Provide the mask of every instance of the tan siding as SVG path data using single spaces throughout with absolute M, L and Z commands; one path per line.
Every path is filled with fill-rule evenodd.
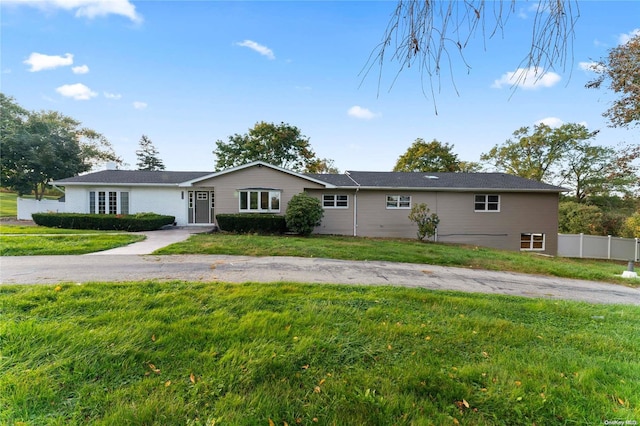
M 545 253 L 556 254 L 557 250 L 558 208 L 558 195 L 554 193 L 500 193 L 500 212 L 474 212 L 474 193 L 366 191 L 360 191 L 358 195 L 358 218 L 357 235 L 362 236 L 416 238 L 417 226 L 408 219 L 409 209 L 386 209 L 386 195 L 412 195 L 412 204 L 426 203 L 432 212 L 439 215 L 438 241 L 449 242 L 472 244 L 510 250 L 520 250 L 520 233 L 544 233 L 546 240 Z
M 348 208 L 324 208 L 324 215 L 320 226 L 315 228 L 315 232 L 322 234 L 345 235 L 354 235 L 354 228 L 353 224 L 355 203 L 354 195 L 356 191 L 327 189 L 325 190 L 308 190 L 307 192 L 312 196 L 322 201 L 322 194 L 333 194 L 340 195 L 345 194 L 349 197 L 348 202 L 349 204 Z
M 474 212 L 474 194 L 495 194 L 488 192 L 440 192 L 365 190 L 343 190 L 325 189 L 322 185 L 267 167 L 256 166 L 221 175 L 199 183 L 194 188 L 213 188 L 215 192 L 216 214 L 239 212 L 238 190 L 248 188 L 273 188 L 281 191 L 280 214 L 285 214 L 287 204 L 294 195 L 304 191 L 321 200 L 323 194 L 349 194 L 349 207 L 345 209 L 337 208 L 325 208 L 322 223 L 316 229 L 316 233 L 354 235 L 354 212 L 357 204 L 356 236 L 416 238 L 417 226 L 407 219 L 411 209 L 387 209 L 386 204 L 386 195 L 411 195 L 413 204 L 426 202 L 432 213 L 437 213 L 441 221 L 438 229 L 439 241 L 473 244 L 510 250 L 520 250 L 520 233 L 544 233 L 546 240 L 546 253 L 553 254 L 557 253 L 558 193 L 500 193 L 500 212 Z
M 322 186 L 305 179 L 266 167 L 254 166 L 225 174 L 197 183 L 194 188 L 213 188 L 215 195 L 215 214 L 239 213 L 238 190 L 248 188 L 273 188 L 281 191 L 280 210 L 279 214 L 285 214 L 287 205 L 293 196 L 304 191 L 306 187 L 315 188 L 321 188 Z

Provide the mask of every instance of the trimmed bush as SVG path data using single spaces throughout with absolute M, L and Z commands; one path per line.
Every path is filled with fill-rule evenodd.
M 287 229 L 285 219 L 283 215 L 269 214 L 242 213 L 238 214 L 220 214 L 216 215 L 217 224 L 222 231 L 241 234 L 249 233 L 270 234 L 281 234 L 285 233 Z
M 130 215 L 83 214 L 75 213 L 36 213 L 31 216 L 37 225 L 56 228 L 79 229 L 106 230 L 118 230 L 131 232 L 156 230 L 166 225 L 174 224 L 175 220 L 174 216 L 161 215 L 153 213 L 141 213 Z
M 285 216 L 287 226 L 290 231 L 297 233 L 303 236 L 310 236 L 315 227 L 320 225 L 324 212 L 323 208 L 319 199 L 312 197 L 305 193 L 300 193 L 293 196 L 288 204 Z

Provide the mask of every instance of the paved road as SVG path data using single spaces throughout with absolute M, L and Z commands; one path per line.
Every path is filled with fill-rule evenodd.
M 556 299 L 578 300 L 593 303 L 611 303 L 640 305 L 640 289 L 604 283 L 511 273 L 496 272 L 415 264 L 403 264 L 387 262 L 359 262 L 312 258 L 224 256 L 218 255 L 104 255 L 5 257 L 0 258 L 0 283 L 5 284 L 49 284 L 65 282 L 163 280 L 215 281 L 232 282 L 266 282 L 289 281 L 297 282 L 404 286 L 440 290 L 452 290 Z

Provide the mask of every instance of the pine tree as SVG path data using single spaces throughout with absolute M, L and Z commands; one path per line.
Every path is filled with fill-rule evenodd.
M 139 142 L 139 149 L 135 152 L 138 160 L 137 163 L 138 170 L 145 170 L 150 171 L 165 170 L 165 166 L 162 160 L 158 157 L 159 153 L 153 144 L 153 142 L 145 135 L 142 136 Z

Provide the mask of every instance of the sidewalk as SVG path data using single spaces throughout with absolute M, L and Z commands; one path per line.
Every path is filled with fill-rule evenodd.
M 194 234 L 208 232 L 211 228 L 189 227 L 172 227 L 154 231 L 140 232 L 147 237 L 145 240 L 125 246 L 103 251 L 86 254 L 85 256 L 108 255 L 148 255 L 159 249 L 178 242 L 184 241 Z

